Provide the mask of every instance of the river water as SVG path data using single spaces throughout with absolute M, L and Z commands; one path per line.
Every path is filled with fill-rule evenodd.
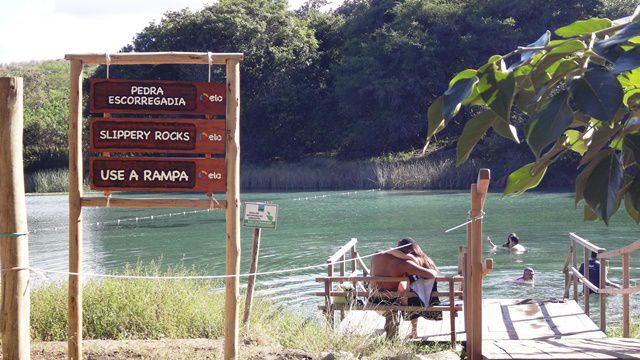
M 468 192 L 384 191 L 297 193 L 243 193 L 241 201 L 270 201 L 280 206 L 277 229 L 263 229 L 258 271 L 289 269 L 324 264 L 329 256 L 352 238 L 358 238 L 358 250 L 362 256 L 393 246 L 401 237 L 412 236 L 435 261 L 443 273 L 452 275 L 456 273 L 458 247 L 465 244 L 465 227 L 446 233 L 448 229 L 466 221 L 470 200 Z M 509 232 L 516 232 L 528 251 L 517 256 L 501 250 L 491 255 L 488 245 L 484 255 L 495 259 L 494 271 L 484 279 L 484 298 L 523 298 L 544 299 L 561 298 L 563 293 L 562 267 L 570 245 L 568 232 L 574 232 L 604 248 L 615 249 L 640 239 L 639 227 L 622 211 L 615 215 L 608 228 L 602 222 L 594 223 L 582 221 L 582 207 L 574 209 L 572 193 L 529 193 L 516 197 L 502 198 L 500 194 L 493 193 L 488 196 L 484 221 L 484 237 L 489 236 L 497 243 L 502 243 Z M 204 275 L 225 274 L 225 219 L 223 211 L 160 209 L 84 208 L 84 255 L 83 272 L 88 273 L 118 273 L 127 264 L 161 259 L 163 266 L 179 265 L 194 266 Z M 31 266 L 47 270 L 68 270 L 68 200 L 66 194 L 27 197 L 28 222 L 31 233 L 29 240 Z M 281 274 L 258 276 L 257 294 L 313 313 L 322 300 L 312 294 L 323 289 L 315 278 L 324 274 L 324 267 Z M 252 229 L 242 227 L 242 273 L 248 272 Z M 518 285 L 512 281 L 528 265 L 536 270 L 536 286 Z M 618 319 L 621 297 L 610 297 L 610 316 Z M 612 263 L 609 277 L 615 281 L 621 278 L 620 259 Z M 640 267 L 632 256 L 632 287 L 640 276 Z M 640 315 L 640 309 L 634 295 L 631 302 L 635 315 Z M 60 275 L 49 274 L 48 279 L 64 278 Z M 162 196 L 186 197 L 177 193 Z M 591 308 L 598 307 L 595 298 Z

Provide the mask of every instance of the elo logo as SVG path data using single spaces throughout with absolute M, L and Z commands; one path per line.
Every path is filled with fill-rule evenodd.
M 221 102 L 223 101 L 223 97 L 220 95 L 214 94 L 210 95 L 206 93 L 202 93 L 200 96 L 200 101 L 203 102 L 209 101 L 210 102 Z

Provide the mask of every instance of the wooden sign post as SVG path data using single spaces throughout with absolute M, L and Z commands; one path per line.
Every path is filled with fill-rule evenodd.
M 68 359 L 82 359 L 82 292 L 81 283 L 82 261 L 82 206 L 103 206 L 137 208 L 184 207 L 226 209 L 227 273 L 225 315 L 225 359 L 236 359 L 238 352 L 238 314 L 240 249 L 239 182 L 239 62 L 244 58 L 242 53 L 227 54 L 170 52 L 166 53 L 71 54 L 64 56 L 71 64 L 70 116 L 69 121 L 69 273 L 68 319 L 69 323 Z M 210 196 L 216 192 L 226 192 L 226 200 L 214 202 L 212 198 L 195 199 L 84 197 L 82 179 L 82 73 L 84 64 L 105 65 L 108 58 L 111 65 L 201 64 L 226 66 L 226 83 L 205 83 L 172 81 L 95 79 L 90 82 L 90 112 L 105 114 L 91 120 L 90 150 L 107 155 L 90 160 L 90 182 L 93 189 L 112 191 L 179 191 L 202 192 Z M 124 156 L 110 157 L 111 152 L 130 153 L 180 153 L 188 157 L 173 158 Z M 160 117 L 148 118 L 123 117 L 111 118 L 111 113 L 176 115 L 189 114 L 189 118 Z M 225 154 L 225 158 L 215 158 L 214 154 Z M 224 120 L 212 118 L 224 115 Z
M 30 359 L 30 302 L 27 218 L 24 189 L 23 162 L 23 79 L 18 77 L 1 77 L 0 82 L 0 255 L 2 291 L 1 323 L 3 359 Z
M 483 252 L 482 233 L 483 210 L 488 190 L 490 179 L 490 173 L 489 169 L 480 169 L 478 176 L 477 183 L 471 184 L 471 205 L 470 218 L 471 222 L 468 226 L 467 231 L 467 245 L 466 268 L 467 270 L 465 282 L 465 313 L 469 312 L 465 318 L 466 322 L 465 326 L 467 337 L 467 355 L 470 360 L 481 360 L 482 354 L 482 284 L 484 273 L 482 253 Z

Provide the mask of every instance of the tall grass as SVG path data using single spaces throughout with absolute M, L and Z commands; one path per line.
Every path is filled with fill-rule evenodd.
M 85 283 L 83 290 L 83 339 L 145 339 L 222 338 L 224 331 L 224 292 L 218 289 L 224 285 L 216 281 L 190 280 L 104 279 Z M 438 348 L 425 348 L 400 340 L 388 341 L 381 337 L 347 336 L 336 333 L 316 314 L 302 315 L 271 301 L 258 298 L 254 300 L 249 326 L 242 329 L 242 336 L 247 344 L 255 341 L 265 345 L 303 350 L 312 353 L 331 351 L 347 351 L 357 355 L 378 358 L 390 355 L 433 351 Z M 53 283 L 31 290 L 31 329 L 33 338 L 46 341 L 62 341 L 67 339 L 66 305 L 67 301 L 67 283 Z M 162 272 L 157 261 L 146 265 L 138 264 L 126 268 L 123 274 L 128 275 L 180 276 L 195 275 L 196 271 L 178 267 Z
M 49 170 L 42 170 L 27 174 L 26 176 L 25 183 L 26 192 L 33 193 L 68 192 L 69 174 L 68 169 L 51 169 Z

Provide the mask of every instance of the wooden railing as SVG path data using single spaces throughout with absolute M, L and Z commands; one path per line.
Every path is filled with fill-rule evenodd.
M 435 279 L 438 284 L 447 284 L 446 291 L 433 292 L 432 296 L 448 298 L 448 303 L 435 304 L 428 307 L 402 305 L 398 304 L 386 305 L 366 303 L 357 299 L 366 300 L 372 298 L 392 299 L 416 297 L 415 293 L 410 291 L 406 292 L 388 291 L 382 293 L 371 290 L 370 283 L 381 282 L 393 282 L 408 281 L 408 277 L 391 277 L 369 276 L 370 272 L 356 250 L 357 239 L 353 239 L 327 259 L 327 276 L 318 278 L 315 281 L 324 283 L 324 291 L 315 293 L 315 295 L 324 297 L 324 305 L 320 305 L 319 309 L 323 311 L 329 322 L 333 324 L 335 316 L 335 311 L 340 311 L 343 316 L 345 310 L 405 311 L 428 311 L 449 312 L 449 317 L 451 330 L 450 334 L 452 345 L 456 342 L 455 318 L 458 312 L 464 310 L 461 302 L 456 300 L 463 299 L 463 293 L 462 289 L 463 277 L 458 275 L 451 277 L 440 276 Z M 347 291 L 333 288 L 335 283 L 346 283 L 353 284 L 353 290 Z M 351 273 L 346 275 L 346 264 L 351 264 Z M 340 303 L 334 301 L 338 298 L 347 300 Z M 336 266 L 338 266 L 338 275 L 336 275 Z
M 620 249 L 608 251 L 580 237 L 574 233 L 570 233 L 571 245 L 563 269 L 565 280 L 564 297 L 568 299 L 571 286 L 573 286 L 573 297 L 578 303 L 578 282 L 583 283 L 584 305 L 584 311 L 588 316 L 590 312 L 590 306 L 589 302 L 590 290 L 599 295 L 600 317 L 600 327 L 602 331 L 606 331 L 606 319 L 607 295 L 623 295 L 623 337 L 630 337 L 630 294 L 640 292 L 640 286 L 630 287 L 630 253 L 640 249 L 640 240 Z M 616 256 L 622 256 L 622 289 L 606 288 L 609 260 Z M 589 261 L 591 257 L 591 252 L 597 252 L 597 260 L 600 260 L 599 287 L 589 281 Z M 578 260 L 578 245 L 584 249 L 583 274 L 579 273 Z

